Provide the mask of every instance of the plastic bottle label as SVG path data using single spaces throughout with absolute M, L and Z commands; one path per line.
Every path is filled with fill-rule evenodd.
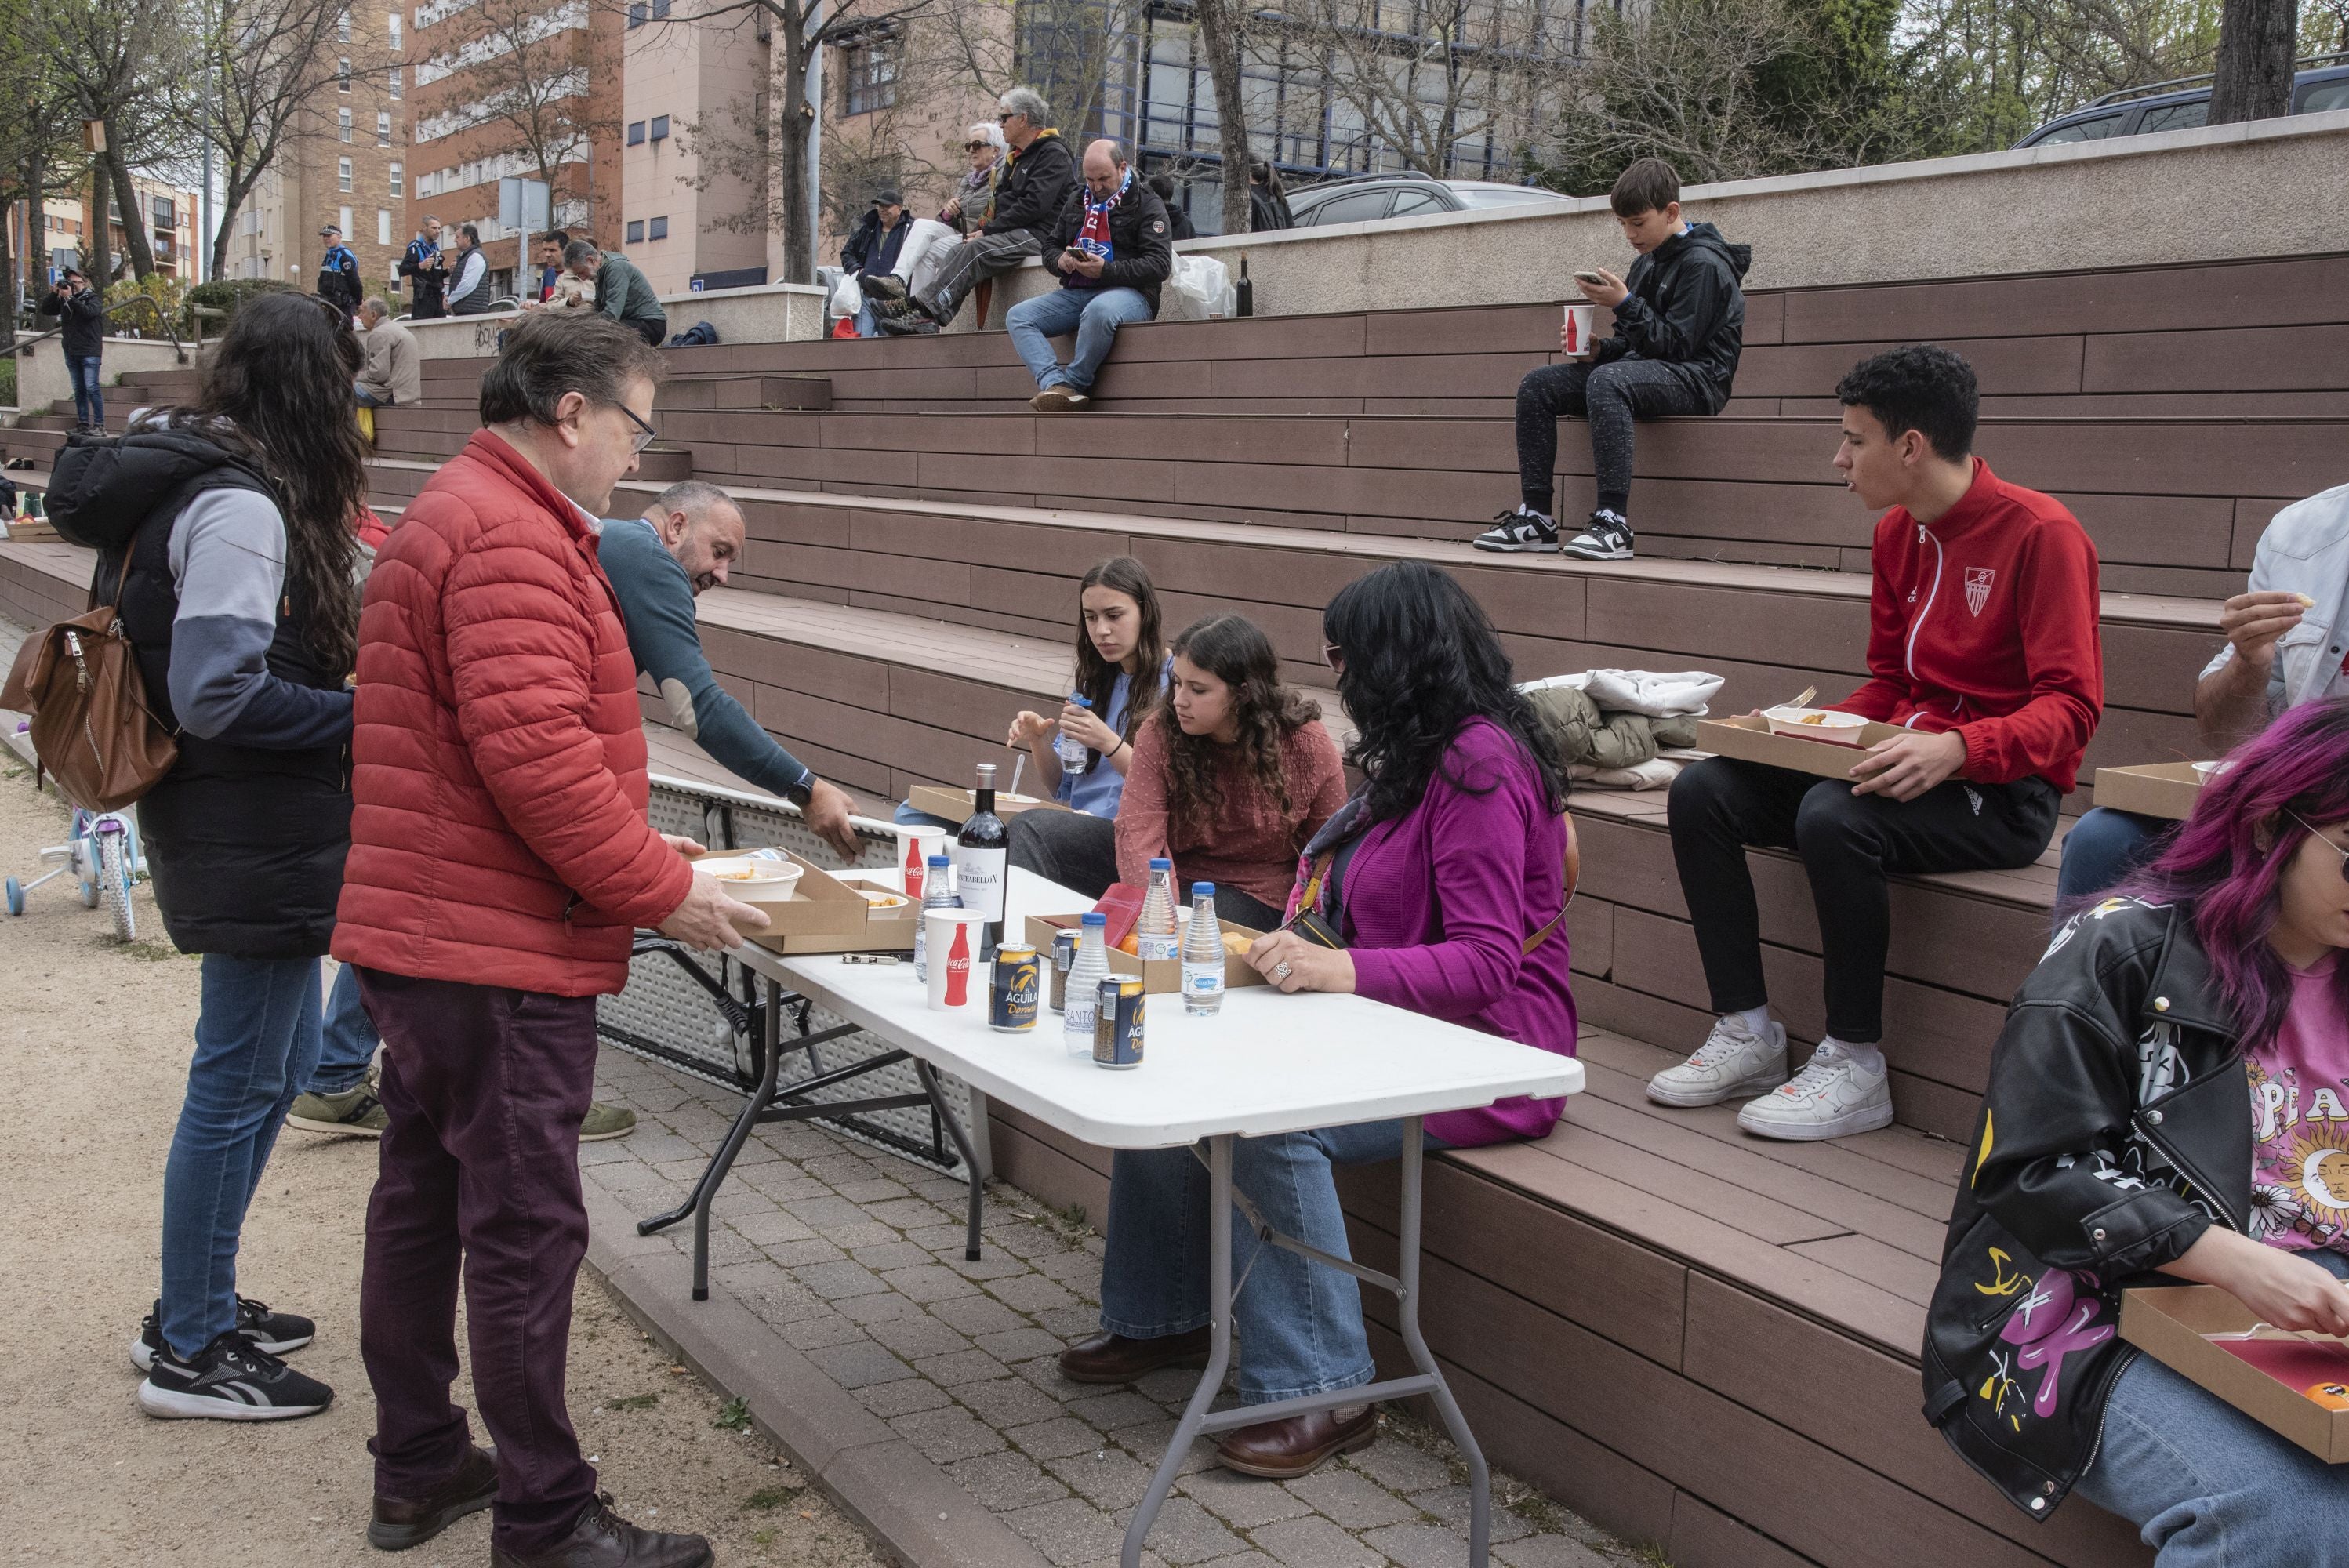
M 1137 956 L 1145 961 L 1174 959 L 1179 956 L 1179 937 L 1173 934 L 1136 934 Z
M 1183 973 L 1183 988 L 1187 995 L 1205 995 L 1219 994 L 1225 987 L 1224 965 L 1219 962 L 1213 964 L 1185 962 Z

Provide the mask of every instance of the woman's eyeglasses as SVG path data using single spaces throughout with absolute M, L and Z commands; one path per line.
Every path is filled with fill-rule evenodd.
M 2295 822 L 2302 826 L 2314 838 L 2334 851 L 2342 859 L 2341 872 L 2344 880 L 2349 882 L 2349 850 L 2327 839 L 2314 827 L 2307 822 L 2295 812 L 2288 812 Z
M 981 140 L 973 140 L 966 144 L 966 152 L 974 152 L 992 147 L 993 143 Z
M 1322 646 L 1322 655 L 1325 665 L 1335 673 L 1341 673 L 1344 661 L 1342 649 L 1339 645 L 1325 642 Z

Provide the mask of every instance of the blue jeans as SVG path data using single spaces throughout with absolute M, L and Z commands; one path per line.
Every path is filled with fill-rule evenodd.
M 933 827 L 941 829 L 950 834 L 957 832 L 961 824 L 920 810 L 913 807 L 908 800 L 900 800 L 893 812 L 893 820 L 900 826 Z
M 105 418 L 104 402 L 100 381 L 100 356 L 67 355 L 65 360 L 73 391 L 78 424 L 102 425 Z
M 2057 896 L 2059 910 L 2112 890 L 2160 852 L 2177 824 L 2159 819 L 2098 807 L 2085 813 L 2065 837 L 2062 847 Z
M 361 384 L 354 383 L 354 389 L 358 407 L 369 408 L 392 407 L 395 401 L 388 396 L 379 397 Z
M 288 1108 L 315 1065 L 319 1037 L 321 984 L 316 958 L 260 960 L 210 954 L 202 957 L 201 1002 L 186 1093 L 169 1156 L 164 1178 L 160 1330 L 174 1352 L 191 1357 L 234 1325 L 235 1264 L 243 1218 L 267 1163 Z
M 1099 1320 L 1105 1330 L 1133 1338 L 1154 1338 L 1195 1330 L 1208 1322 L 1209 1175 L 1202 1152 L 1180 1149 L 1114 1152 Z M 1361 1386 L 1374 1377 L 1356 1281 L 1284 1249 L 1262 1246 L 1236 1208 L 1232 1232 L 1232 1278 L 1242 1284 L 1232 1311 L 1241 1355 L 1237 1379 L 1241 1402 L 1254 1404 Z M 1332 1165 L 1378 1162 L 1400 1158 L 1403 1123 L 1391 1120 L 1234 1141 L 1233 1182 L 1276 1231 L 1337 1256 L 1349 1256 L 1344 1218 L 1331 1173 Z M 1427 1136 L 1426 1149 L 1445 1146 Z
M 363 1004 L 354 965 L 345 964 L 339 969 L 326 1001 L 323 1026 L 322 1049 L 305 1087 L 305 1093 L 326 1096 L 344 1094 L 361 1086 L 367 1079 L 381 1038 Z
M 2246 1568 L 2289 1564 L 2295 1568 L 2345 1568 L 2349 1563 L 2349 1478 L 2150 1357 L 2139 1354 L 2117 1381 L 2106 1405 L 2103 1441 L 2095 1464 L 2077 1483 L 2077 1494 L 2138 1526 L 2144 1542 L 2158 1549 L 2158 1568 Z M 2349 1257 L 2323 1251 L 2305 1254 L 2337 1275 L 2349 1277 Z
M 1005 319 L 1011 343 L 1042 390 L 1059 385 L 1079 393 L 1090 390 L 1122 325 L 1151 319 L 1149 303 L 1139 291 L 1127 287 L 1081 288 L 1061 287 L 1013 305 Z M 1075 355 L 1067 366 L 1061 365 L 1049 338 L 1075 333 Z

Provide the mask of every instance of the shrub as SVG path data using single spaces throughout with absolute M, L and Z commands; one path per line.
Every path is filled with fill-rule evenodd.
M 186 302 L 190 306 L 226 312 L 231 318 L 245 303 L 263 294 L 285 292 L 299 292 L 283 281 L 268 278 L 217 279 L 196 285 L 186 292 Z M 218 336 L 227 325 L 226 319 L 207 319 L 203 324 L 203 335 L 207 340 Z M 183 322 L 183 331 L 192 323 Z

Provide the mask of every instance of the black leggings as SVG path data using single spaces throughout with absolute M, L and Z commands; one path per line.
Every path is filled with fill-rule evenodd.
M 1628 356 L 1596 367 L 1575 362 L 1537 367 L 1522 378 L 1516 396 L 1516 439 L 1524 504 L 1545 515 L 1554 515 L 1554 477 L 1557 466 L 1557 422 L 1561 416 L 1586 417 L 1589 425 L 1599 506 L 1626 515 L 1633 472 L 1634 419 L 1708 412 L 1704 399 L 1683 382 L 1674 366 Z
M 1695 930 L 1714 1012 L 1727 1014 L 1760 1006 L 1767 1001 L 1755 894 L 1745 851 L 1748 845 L 1795 850 L 1805 863 L 1812 888 L 1823 953 L 1827 1032 L 1847 1044 L 1873 1044 L 1882 1037 L 1881 1009 L 1890 921 L 1888 874 L 2019 868 L 2033 863 L 2052 839 L 2061 798 L 2052 785 L 2038 777 L 1998 786 L 1951 779 L 1906 803 L 1878 795 L 1856 795 L 1847 782 L 1723 758 L 1712 758 L 1683 769 L 1670 789 L 1669 822 L 1679 878 Z

